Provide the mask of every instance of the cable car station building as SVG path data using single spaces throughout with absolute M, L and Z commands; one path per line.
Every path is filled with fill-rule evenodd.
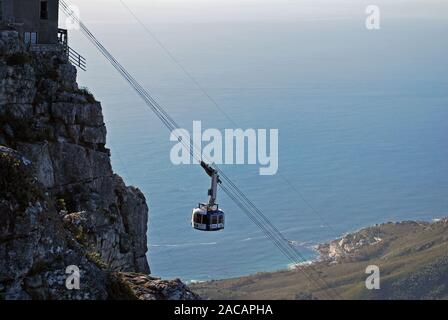
M 7 28 L 11 28 L 18 31 L 20 36 L 25 43 L 34 44 L 54 44 L 58 43 L 58 20 L 59 0 L 0 0 L 0 29 Z
M 31 51 L 40 52 L 63 51 L 67 56 L 71 63 L 82 70 L 86 71 L 86 60 L 76 51 L 69 47 L 68 42 L 68 33 L 66 29 L 62 29 L 58 27 L 59 13 L 59 0 L 0 0 L 0 31 L 5 30 L 10 30 L 17 31 L 24 44 L 28 46 Z

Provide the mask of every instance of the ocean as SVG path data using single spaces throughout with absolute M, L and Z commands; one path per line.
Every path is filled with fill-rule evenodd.
M 236 128 L 206 95 L 211 97 L 240 128 L 279 129 L 279 171 L 275 176 L 259 176 L 257 165 L 226 165 L 220 166 L 245 193 L 296 246 L 306 259 L 314 259 L 313 245 L 372 224 L 393 221 L 421 219 L 428 220 L 448 215 L 448 37 L 448 21 L 443 15 L 448 6 L 433 1 L 410 1 L 405 10 L 398 5 L 394 6 L 384 3 L 380 30 L 370 31 L 364 27 L 366 1 L 339 1 L 339 6 L 322 0 L 315 11 L 310 1 L 263 0 L 257 3 L 245 0 L 227 2 L 179 1 L 124 1 L 146 26 L 146 31 L 118 0 L 103 7 L 104 1 L 72 1 L 79 6 L 82 20 L 181 126 L 190 131 L 194 120 L 201 120 L 204 128 Z M 70 33 L 69 44 L 87 58 L 88 72 L 79 72 L 79 85 L 88 87 L 102 103 L 114 169 L 126 182 L 139 187 L 147 198 L 150 209 L 148 232 L 148 257 L 153 275 L 190 281 L 219 279 L 287 268 L 290 263 L 263 234 L 225 194 L 218 192 L 218 202 L 226 214 L 226 230 L 213 233 L 194 231 L 190 225 L 191 209 L 206 199 L 210 181 L 200 167 L 193 165 L 174 166 L 170 160 L 170 151 L 174 144 L 169 139 L 170 133 L 77 30 Z

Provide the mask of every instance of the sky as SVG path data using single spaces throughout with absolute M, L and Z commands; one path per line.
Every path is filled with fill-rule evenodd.
M 125 12 L 122 2 L 136 10 L 142 18 L 149 17 L 152 23 L 210 22 L 223 21 L 279 20 L 298 19 L 329 20 L 345 18 L 356 18 L 364 15 L 365 8 L 369 5 L 376 5 L 380 7 L 385 18 L 391 17 L 396 18 L 444 19 L 448 10 L 448 1 L 437 0 L 303 0 L 68 0 L 67 3 L 77 5 L 80 9 L 82 20 L 107 23 L 121 21 L 127 22 L 131 21 Z

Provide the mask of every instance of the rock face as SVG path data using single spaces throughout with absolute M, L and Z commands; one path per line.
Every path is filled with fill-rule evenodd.
M 128 298 L 142 300 L 196 300 L 200 297 L 193 292 L 184 284 L 178 279 L 170 280 L 163 280 L 146 275 L 131 273 L 116 272 L 116 273 L 109 274 L 110 283 L 114 285 L 114 288 L 109 287 L 109 292 L 117 299 Z
M 0 297 L 4 299 L 104 299 L 108 297 L 105 284 L 107 278 L 95 260 L 89 258 L 89 250 L 76 240 L 76 236 L 64 227 L 62 216 L 56 209 L 53 202 L 39 183 L 33 174 L 34 170 L 32 162 L 14 150 L 4 147 L 0 147 L 0 170 L 1 174 L 0 193 Z M 73 265 L 79 267 L 82 290 L 67 290 L 65 283 L 67 277 L 66 268 Z
M 15 31 L 0 31 L 0 141 L 1 171 L 10 174 L 8 182 L 3 176 L 0 192 L 0 298 L 79 299 L 107 299 L 107 276 L 102 269 L 149 274 L 150 270 L 146 257 L 148 209 L 144 195 L 136 188 L 126 186 L 122 179 L 113 172 L 110 161 L 110 152 L 106 147 L 106 131 L 100 103 L 85 89 L 80 89 L 76 82 L 76 69 L 61 51 L 41 52 L 31 52 L 22 46 Z M 65 268 L 70 265 L 78 266 L 81 273 L 81 290 L 68 291 L 65 287 Z
M 354 233 L 347 234 L 335 240 L 330 241 L 330 242 L 317 245 L 316 249 L 320 254 L 320 259 L 331 262 L 339 262 L 345 259 L 355 259 L 359 260 L 363 258 L 360 255 L 360 251 L 365 248 L 379 246 L 382 241 L 380 228 L 376 227 L 369 227 Z

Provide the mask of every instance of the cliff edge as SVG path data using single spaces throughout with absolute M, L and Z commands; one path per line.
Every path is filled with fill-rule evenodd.
M 111 288 L 124 283 L 133 284 L 132 279 L 149 274 L 150 270 L 146 257 L 148 209 L 145 197 L 138 188 L 126 186 L 121 177 L 113 172 L 110 160 L 110 152 L 106 147 L 106 132 L 101 105 L 88 90 L 79 88 L 76 79 L 76 69 L 68 60 L 61 47 L 55 46 L 50 50 L 35 50 L 23 47 L 16 31 L 0 31 L 0 158 L 0 299 L 95 299 L 120 298 Z M 80 269 L 80 290 L 67 290 L 65 283 L 67 278 L 66 269 L 70 265 Z M 174 281 L 166 283 L 183 292 L 171 295 L 158 295 L 163 298 L 187 298 L 194 295 Z

